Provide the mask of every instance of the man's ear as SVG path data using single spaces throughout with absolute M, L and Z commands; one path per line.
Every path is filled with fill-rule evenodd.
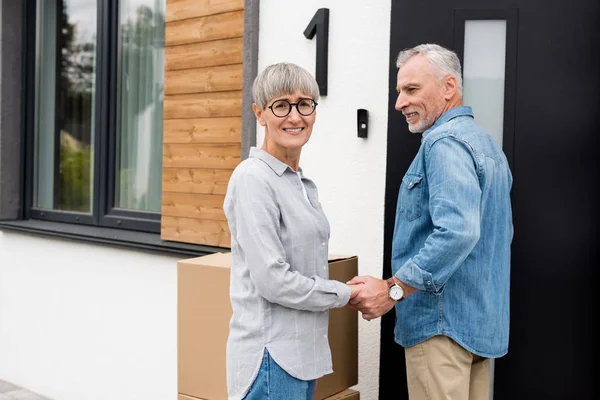
M 457 81 L 455 77 L 451 75 L 447 75 L 444 79 L 443 84 L 444 82 L 444 96 L 445 100 L 451 100 L 456 94 L 458 89 L 457 86 Z
M 253 103 L 252 106 L 252 108 L 257 120 L 261 126 L 265 126 L 267 124 L 266 123 L 262 116 L 263 111 L 257 104 Z

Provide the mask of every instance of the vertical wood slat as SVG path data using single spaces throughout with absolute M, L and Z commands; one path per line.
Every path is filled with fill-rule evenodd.
M 168 0 L 166 18 L 165 79 L 161 239 L 222 247 L 230 247 L 230 234 L 222 208 L 228 180 L 241 158 L 242 70 L 243 50 L 244 0 Z

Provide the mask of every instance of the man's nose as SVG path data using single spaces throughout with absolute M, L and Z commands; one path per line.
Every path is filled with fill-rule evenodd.
M 407 105 L 406 97 L 400 93 L 397 98 L 395 105 L 395 109 L 398 111 L 402 111 Z

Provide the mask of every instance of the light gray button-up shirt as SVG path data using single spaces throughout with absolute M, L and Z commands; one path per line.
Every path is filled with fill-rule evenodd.
M 328 309 L 347 305 L 351 293 L 346 284 L 328 278 L 328 243 L 330 228 L 318 198 L 317 188 L 314 183 L 265 151 L 252 147 L 249 158 L 238 165 L 231 177 L 224 203 L 224 210 L 230 227 L 232 257 L 230 295 L 233 310 L 227 347 L 227 381 L 230 400 L 243 399 L 257 375 L 265 348 L 279 365 L 292 376 L 304 380 L 313 380 L 333 371 L 328 338 Z M 306 189 L 307 197 L 303 193 L 302 184 Z

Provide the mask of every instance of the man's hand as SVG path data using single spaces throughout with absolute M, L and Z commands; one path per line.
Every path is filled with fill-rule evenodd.
M 354 299 L 361 291 L 364 286 L 361 284 L 348 284 L 348 285 L 351 290 L 351 295 L 350 300 Z
M 358 285 L 362 286 L 360 291 L 349 300 L 349 306 L 362 312 L 362 318 L 369 321 L 381 316 L 391 310 L 397 302 L 388 297 L 388 285 L 386 281 L 369 276 L 357 276 L 347 283 L 349 286 Z
M 359 284 L 350 284 L 346 283 L 351 290 L 351 296 L 349 301 L 346 305 L 346 307 L 353 308 L 351 309 L 357 310 L 351 303 L 354 298 L 358 295 L 364 286 L 365 285 Z

